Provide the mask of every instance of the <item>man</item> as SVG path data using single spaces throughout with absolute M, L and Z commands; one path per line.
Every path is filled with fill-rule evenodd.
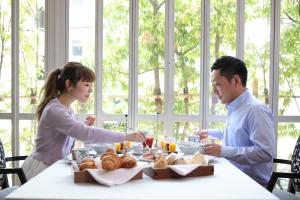
M 208 135 L 223 140 L 223 146 L 218 144 L 210 144 L 205 146 L 204 153 L 210 155 L 227 158 L 233 164 L 260 184 L 266 187 L 272 172 L 272 161 L 275 154 L 275 142 L 274 119 L 270 109 L 255 98 L 246 87 L 247 77 L 247 69 L 243 61 L 230 56 L 223 56 L 215 61 L 211 68 L 212 76 L 212 84 L 214 93 L 222 103 L 226 105 L 228 112 L 226 120 L 226 127 L 223 131 L 210 129 L 198 131 L 200 138 L 204 138 Z

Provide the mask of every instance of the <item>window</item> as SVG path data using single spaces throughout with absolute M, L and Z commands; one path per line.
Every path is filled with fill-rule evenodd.
M 181 140 L 196 129 L 210 127 L 223 128 L 227 110 L 212 96 L 209 77 L 210 65 L 222 55 L 242 55 L 249 70 L 248 87 L 256 96 L 273 110 L 278 126 L 278 154 L 288 156 L 280 145 L 283 137 L 294 138 L 299 134 L 300 92 L 299 51 L 299 16 L 297 12 L 299 7 L 296 1 L 248 0 L 244 1 L 230 0 L 217 1 L 219 0 L 203 1 L 199 0 L 151 1 L 144 0 L 134 1 L 125 0 L 103 1 L 95 1 L 69 0 L 59 1 L 69 5 L 68 11 L 49 5 L 45 11 L 45 0 L 30 0 L 19 4 L 14 1 L 1 1 L 0 44 L 0 77 L 0 120 L 4 122 L 0 133 L 2 138 L 12 144 L 20 140 L 20 149 L 14 145 L 9 146 L 13 152 L 29 153 L 33 147 L 33 143 L 36 133 L 36 124 L 34 115 L 42 85 L 49 69 L 45 68 L 45 59 L 53 59 L 45 54 L 45 34 L 56 21 L 47 19 L 48 24 L 45 28 L 45 17 L 50 17 L 58 12 L 69 20 L 67 29 L 57 26 L 55 32 L 67 37 L 66 45 L 61 49 L 53 49 L 69 53 L 63 61 L 79 61 L 95 70 L 97 79 L 92 98 L 84 105 L 77 103 L 74 107 L 76 113 L 80 118 L 93 113 L 97 116 L 97 125 L 115 130 L 124 130 L 125 119 L 124 115 L 128 113 L 128 126 L 134 129 L 141 129 L 161 138 L 167 135 Z M 10 19 L 19 5 L 19 24 Z M 280 25 L 280 33 L 275 35 L 276 31 L 276 25 Z M 281 44 L 276 50 L 275 42 Z M 275 10 L 280 5 L 281 11 Z M 281 56 L 277 61 L 277 53 Z M 70 14 L 67 18 L 64 13 Z M 19 40 L 13 40 L 18 36 Z
M 271 0 L 238 2 L 233 0 L 220 1 L 214 0 L 210 2 L 210 7 L 199 0 L 179 1 L 158 1 L 152 2 L 144 0 L 134 2 L 126 1 L 104 1 L 96 2 L 96 13 L 103 13 L 96 21 L 100 41 L 87 49 L 101 49 L 97 52 L 100 64 L 95 67 L 100 69 L 99 79 L 101 88 L 96 88 L 96 93 L 101 93 L 96 100 L 101 107 L 97 113 L 103 126 L 112 127 L 111 122 L 118 124 L 124 124 L 125 119 L 124 114 L 128 114 L 130 127 L 144 130 L 156 135 L 170 135 L 180 140 L 196 129 L 203 127 L 223 127 L 226 110 L 212 94 L 210 84 L 203 84 L 202 80 L 209 81 L 205 73 L 201 73 L 202 68 L 208 68 L 218 58 L 223 55 L 230 55 L 235 56 L 237 51 L 241 51 L 249 71 L 249 77 L 247 85 L 251 92 L 267 105 L 270 105 L 270 77 L 275 77 L 271 72 L 270 68 L 271 50 L 271 21 L 272 9 Z M 289 101 L 285 96 L 285 104 L 297 106 L 297 101 L 295 101 L 297 90 L 289 88 Z M 200 31 L 208 32 L 209 45 L 205 51 L 209 51 L 209 54 L 201 54 L 202 41 L 206 41 L 200 37 L 208 35 Z M 201 24 L 203 17 L 209 17 L 209 26 Z M 208 66 L 201 66 L 201 60 L 209 59 Z M 208 15 L 200 15 L 206 8 L 210 8 Z M 209 91 L 201 97 L 203 87 L 208 87 L 203 91 Z M 244 43 L 243 49 L 237 49 L 240 43 Z M 285 112 L 296 110 L 286 107 Z M 208 107 L 207 115 L 201 111 Z M 208 101 L 202 100 L 209 94 Z M 83 55 L 81 61 L 88 60 Z M 237 20 L 243 13 L 245 17 Z M 241 30 L 242 37 L 237 34 Z M 75 35 L 77 31 L 70 30 Z M 205 119 L 203 125 L 200 119 Z M 69 15 L 72 22 L 73 15 Z M 72 9 L 72 0 L 69 7 Z
M 45 37 L 45 29 L 44 24 L 45 16 L 45 4 L 44 0 L 30 0 L 20 3 L 13 1 L 1 1 L 0 8 L 0 56 L 0 84 L 1 88 L 0 95 L 0 117 L 1 125 L 0 136 L 4 144 L 7 156 L 18 154 L 27 154 L 31 152 L 36 134 L 36 123 L 34 115 L 37 104 L 39 100 L 39 92 L 44 81 L 45 71 L 44 61 Z M 27 123 L 25 128 L 22 123 L 24 119 L 31 121 L 31 123 Z M 15 20 L 18 15 L 19 18 L 17 25 Z M 20 149 L 15 146 L 16 143 L 19 143 Z M 19 9 L 19 13 L 14 12 Z M 18 40 L 13 39 L 18 37 Z
M 256 97 L 267 105 L 269 105 L 269 92 L 270 62 L 270 38 L 271 4 L 271 0 L 265 0 L 263 1 L 246 1 L 245 10 L 245 40 L 244 55 L 245 61 L 248 71 L 249 76 L 247 86 Z
M 72 56 L 82 56 L 82 45 L 81 41 L 77 40 L 73 40 L 72 43 Z

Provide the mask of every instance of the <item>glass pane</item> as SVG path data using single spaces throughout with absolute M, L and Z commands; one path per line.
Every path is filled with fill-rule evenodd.
M 8 156 L 6 157 L 12 156 L 12 148 L 11 143 L 12 145 L 11 128 L 11 121 L 9 120 L 2 120 L 1 118 L 0 123 L 1 124 L 0 131 L 0 138 L 2 142 L 5 152 L 5 156 Z
M 11 112 L 11 85 L 10 83 L 12 82 L 11 77 L 11 46 L 10 48 L 11 42 L 11 1 L 1 1 L 0 10 L 0 21 L 1 19 L 0 26 L 0 80 L 0 112 Z
M 248 81 L 247 86 L 250 90 L 254 96 L 255 96 L 267 105 L 270 103 L 268 98 L 269 92 L 269 86 L 270 50 L 270 30 L 271 0 L 247 0 L 245 8 L 245 18 L 246 22 L 245 27 L 245 61 L 248 71 Z
M 20 38 L 19 61 L 19 84 L 20 90 L 19 94 L 20 102 L 20 112 L 31 113 L 35 112 L 38 99 L 38 94 L 43 84 L 44 75 L 45 71 L 44 62 L 45 36 L 45 4 L 44 0 L 28 0 L 27 3 L 20 3 L 20 9 L 19 34 Z
M 300 47 L 299 36 L 300 25 L 299 20 L 299 2 L 295 1 L 281 1 L 281 10 L 280 33 L 280 62 L 279 91 L 278 115 L 293 115 L 300 116 L 300 67 L 299 51 Z
M 163 131 L 164 123 L 160 121 L 139 121 L 138 123 L 138 127 L 137 129 L 155 138 L 153 145 L 153 147 L 156 147 L 156 141 L 159 142 L 155 139 L 162 139 L 164 138 L 166 134 Z
M 139 0 L 139 47 L 138 58 L 139 56 L 138 65 L 138 114 L 154 114 L 158 113 L 162 114 L 164 110 L 164 59 L 165 37 L 165 5 L 163 0 L 159 1 L 155 1 L 152 3 L 149 1 L 143 0 Z
M 213 64 L 216 59 L 224 55 L 228 55 L 235 56 L 236 48 L 236 0 L 226 0 L 222 1 L 216 0 L 211 0 L 211 9 L 210 18 L 211 22 L 210 33 L 210 64 Z M 218 99 L 212 93 L 211 86 L 210 89 L 209 115 L 224 115 L 226 112 L 225 106 L 220 103 L 218 103 Z
M 94 85 L 93 88 L 91 95 L 87 101 L 88 102 L 82 103 L 78 101 L 75 101 L 73 105 L 72 103 L 72 108 L 73 108 L 76 114 L 87 114 L 94 115 L 95 111 L 94 113 L 94 99 L 95 91 L 94 87 L 95 89 Z
M 95 56 L 95 1 L 93 0 L 86 1 L 78 0 L 70 0 L 69 11 L 69 61 L 75 61 L 80 62 L 90 68 L 95 69 L 95 64 L 94 60 Z M 77 101 L 73 104 L 73 106 L 75 113 L 87 113 L 94 114 L 94 99 L 95 91 L 93 87 L 93 92 L 89 99 L 86 103 L 81 103 Z
M 95 1 L 92 0 L 86 1 L 70 0 L 69 11 L 69 60 L 74 61 L 81 62 L 89 66 L 94 67 L 95 37 Z
M 103 1 L 104 6 L 103 33 L 103 73 L 101 76 L 103 77 L 102 84 L 103 97 L 102 100 L 103 106 L 102 108 L 104 113 L 113 114 L 123 114 L 128 113 L 128 87 L 129 80 L 128 78 L 129 64 L 129 1 L 128 0 L 116 0 L 112 1 Z
M 278 125 L 278 129 L 277 152 L 277 156 L 278 158 L 287 159 L 291 159 L 291 156 L 293 152 L 294 147 L 299 135 L 300 135 L 300 123 L 279 123 Z
M 182 141 L 184 141 L 188 136 L 194 134 L 192 133 L 199 129 L 199 123 L 197 122 L 182 121 L 178 121 L 173 124 L 173 131 L 172 136 L 177 142 Z
M 2 142 L 5 153 L 5 156 L 8 157 L 12 156 L 12 139 L 11 135 L 12 131 L 11 126 L 11 121 L 9 120 L 0 120 L 1 127 L 0 128 L 0 138 Z M 12 175 L 10 174 L 8 174 L 8 179 L 10 186 L 12 183 Z M 7 162 L 6 164 L 8 168 L 12 168 L 12 162 Z
M 120 132 L 125 133 L 125 122 L 111 121 L 104 121 L 103 124 L 103 128 L 113 131 L 117 131 Z M 130 130 L 127 132 L 131 132 Z
M 300 134 L 300 123 L 279 123 L 278 126 L 277 150 L 277 158 L 291 160 L 291 159 L 297 139 Z M 277 171 L 282 172 L 290 172 L 290 165 L 282 164 L 277 164 L 276 167 L 277 167 Z M 288 179 L 280 179 L 277 183 L 281 185 L 284 189 L 288 187 Z
M 174 113 L 179 114 L 199 114 L 199 105 L 200 101 L 199 97 L 200 91 L 199 85 L 200 85 L 200 40 L 201 6 L 201 0 L 187 0 L 189 1 L 176 0 L 175 3 L 175 56 L 174 85 Z
M 209 129 L 224 129 L 226 126 L 227 125 L 223 122 L 212 122 L 210 123 L 209 124 Z
M 31 153 L 35 146 L 35 141 L 37 134 L 37 121 L 35 120 L 20 120 L 19 125 L 20 139 L 19 137 L 20 145 L 20 155 L 28 155 Z

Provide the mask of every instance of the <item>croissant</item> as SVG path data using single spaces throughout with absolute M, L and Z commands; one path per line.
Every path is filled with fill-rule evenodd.
M 84 170 L 85 169 L 96 169 L 97 167 L 94 160 L 90 159 L 88 160 L 86 160 L 82 162 L 79 166 L 80 171 Z
M 136 166 L 137 164 L 137 162 L 135 158 L 131 156 L 125 155 L 124 155 L 120 157 L 121 163 L 121 168 L 132 168 Z
M 101 157 L 101 160 L 102 168 L 106 170 L 112 170 L 117 169 L 121 167 L 121 161 L 119 156 L 115 154 L 111 153 L 107 153 Z
M 114 155 L 112 154 L 117 155 L 115 153 L 111 152 L 106 152 L 102 154 L 100 158 L 101 161 L 103 157 L 107 155 Z

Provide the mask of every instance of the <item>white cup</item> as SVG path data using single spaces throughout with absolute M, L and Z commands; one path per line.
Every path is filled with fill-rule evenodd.
M 199 149 L 199 153 L 203 154 L 204 152 L 204 144 L 200 144 Z

